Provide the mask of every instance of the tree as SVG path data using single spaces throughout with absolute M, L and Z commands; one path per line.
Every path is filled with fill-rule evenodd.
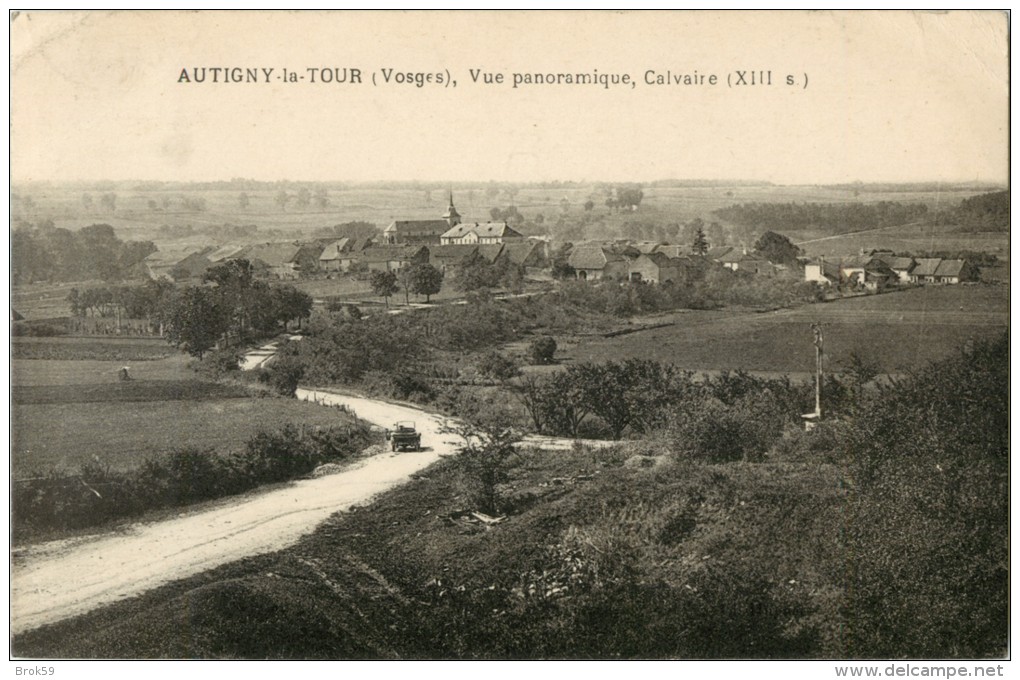
M 549 364 L 553 363 L 553 359 L 557 346 L 556 340 L 548 336 L 545 336 L 534 339 L 529 345 L 528 350 L 528 354 L 533 364 Z
M 622 186 L 615 189 L 617 207 L 623 208 L 636 209 L 643 199 L 643 191 L 640 187 L 634 186 Z
M 319 209 L 324 211 L 331 203 L 327 189 L 323 187 L 318 187 L 314 193 L 314 200 L 315 204 Z
M 470 501 L 479 511 L 495 515 L 505 510 L 506 503 L 503 488 L 510 479 L 510 472 L 516 464 L 518 456 L 514 445 L 522 438 L 513 427 L 513 416 L 508 411 L 497 407 L 485 406 L 475 409 L 465 424 L 446 431 L 459 435 L 465 442 L 454 462 L 461 472 L 464 485 Z
M 407 269 L 407 282 L 412 293 L 426 296 L 426 303 L 430 303 L 430 295 L 439 293 L 442 287 L 444 276 L 443 272 L 431 264 L 425 263 L 419 263 L 413 265 Z
M 292 197 L 284 190 L 280 190 L 275 197 L 274 200 L 283 212 L 284 210 L 285 212 L 287 204 L 291 201 Z
M 519 375 L 520 373 L 520 368 L 515 360 L 511 357 L 502 354 L 494 350 L 483 355 L 476 366 L 478 373 L 483 377 L 495 380 L 503 383 Z
M 296 206 L 300 209 L 307 209 L 311 202 L 311 192 L 303 186 L 298 192 L 295 200 Z
M 702 227 L 698 226 L 692 246 L 692 250 L 696 254 L 704 256 L 707 252 L 709 248 L 709 245 Z
M 388 301 L 391 296 L 399 290 L 399 288 L 396 274 L 392 272 L 377 271 L 373 271 L 370 277 L 370 285 L 374 293 L 379 296 L 384 298 L 388 310 Z
M 247 210 L 250 206 L 250 198 L 246 192 L 241 192 L 238 197 L 238 202 L 240 210 Z
M 110 212 L 115 212 L 116 208 L 117 194 L 110 192 L 103 194 L 100 199 L 100 203 L 104 208 Z
M 610 428 L 613 439 L 620 439 L 628 425 L 643 431 L 647 419 L 655 417 L 657 406 L 667 402 L 677 373 L 672 366 L 649 360 L 628 359 L 621 362 L 612 361 L 601 364 L 587 363 L 571 366 L 567 371 L 575 381 L 584 402 L 593 414 L 599 416 Z
M 785 236 L 771 231 L 766 231 L 754 244 L 755 251 L 770 262 L 777 264 L 795 264 L 798 256 L 803 252 Z
M 87 211 L 93 207 L 93 200 L 92 196 L 88 193 L 84 193 L 81 198 L 82 208 Z
M 593 200 L 589 199 L 583 204 L 584 212 L 591 212 L 594 208 L 595 204 Z
M 203 287 L 189 287 L 181 290 L 170 303 L 165 321 L 166 327 L 165 336 L 169 343 L 182 348 L 190 354 L 201 359 L 205 353 L 214 347 L 218 339 L 228 328 L 228 311 L 223 308 L 220 297 L 215 290 Z
M 313 299 L 311 295 L 292 286 L 286 285 L 273 288 L 276 297 L 279 303 L 279 321 L 284 324 L 291 320 L 297 320 L 299 330 L 303 319 L 310 317 L 313 305 Z

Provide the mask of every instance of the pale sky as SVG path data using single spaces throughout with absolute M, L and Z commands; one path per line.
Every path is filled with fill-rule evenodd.
M 193 181 L 248 177 L 263 180 L 572 180 L 645 181 L 668 178 L 753 179 L 786 184 L 918 180 L 1005 182 L 1008 177 L 1008 44 L 1006 15 L 998 12 L 407 12 L 117 12 L 32 13 L 20 15 L 11 24 L 11 163 L 13 180 L 143 179 Z M 310 84 L 306 68 L 353 67 L 381 80 L 383 70 L 450 74 L 457 86 Z M 606 89 L 591 85 L 510 86 L 512 73 L 598 73 L 629 74 L 637 85 Z M 181 70 L 199 67 L 273 68 L 270 83 L 179 83 Z M 716 75 L 717 85 L 648 85 L 648 72 Z M 772 86 L 726 87 L 737 71 L 772 71 Z M 471 68 L 505 75 L 503 85 L 472 84 Z M 285 68 L 307 77 L 302 83 L 278 81 Z

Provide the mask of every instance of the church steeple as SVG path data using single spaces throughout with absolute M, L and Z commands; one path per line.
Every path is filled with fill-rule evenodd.
M 452 189 L 449 195 L 449 204 L 447 212 L 441 217 L 446 220 L 451 228 L 461 223 L 460 215 L 455 208 L 452 197 Z

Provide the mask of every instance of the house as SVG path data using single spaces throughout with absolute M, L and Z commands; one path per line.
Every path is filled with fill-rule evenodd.
M 208 259 L 214 264 L 219 264 L 232 259 L 239 258 L 248 246 L 238 245 L 224 245 L 214 250 L 207 255 Z
M 719 256 L 715 261 L 734 272 L 738 271 L 755 274 L 768 275 L 773 275 L 777 272 L 775 266 L 767 260 L 761 257 L 746 253 L 743 249 L 733 248 L 727 252 Z
M 910 271 L 910 280 L 914 283 L 935 283 L 935 274 L 941 262 L 941 258 L 917 258 L 915 267 Z
M 301 250 L 301 246 L 293 242 L 276 242 L 251 245 L 242 255 L 256 266 L 260 263 L 266 267 L 270 275 L 280 279 L 294 279 L 298 277 L 300 270 L 300 262 L 299 257 Z
M 180 281 L 200 278 L 213 264 L 206 255 L 214 249 L 207 248 L 190 247 L 181 249 L 159 250 L 147 256 L 143 261 L 148 276 L 154 280 L 163 279 L 174 281 Z
M 461 217 L 454 206 L 451 191 L 449 206 L 442 219 L 422 220 L 400 220 L 392 222 L 383 232 L 385 244 L 396 245 L 438 245 L 442 243 L 441 236 L 461 223 Z
M 657 252 L 662 253 L 671 258 L 682 258 L 687 257 L 690 253 L 690 249 L 686 246 L 671 244 L 658 244 L 652 252 Z
M 443 220 L 405 220 L 401 221 L 395 221 L 386 228 L 383 233 L 385 243 L 389 245 L 437 245 L 441 243 L 440 236 L 450 228 L 449 224 Z
M 678 282 L 682 275 L 681 264 L 679 260 L 673 259 L 660 252 L 644 253 L 629 261 L 628 274 L 628 280 L 632 282 L 643 282 L 659 284 Z
M 494 264 L 499 258 L 504 247 L 503 243 L 484 243 L 478 245 L 478 254 L 479 258 L 488 264 Z
M 897 274 L 899 283 L 909 283 L 911 279 L 910 273 L 915 264 L 915 260 L 911 257 L 893 257 L 882 258 L 889 268 Z
M 299 273 L 306 275 L 320 271 L 320 258 L 325 246 L 330 241 L 327 239 L 318 239 L 313 241 L 301 244 L 298 252 L 296 256 L 296 260 Z
M 512 265 L 532 270 L 541 269 L 547 267 L 546 243 L 529 239 L 511 241 L 503 245 L 499 256 L 508 259 Z
M 319 267 L 322 271 L 333 272 L 348 272 L 352 264 L 359 259 L 358 255 L 366 248 L 372 244 L 372 238 L 360 238 L 344 237 L 326 243 L 319 257 Z
M 940 262 L 933 275 L 935 283 L 946 284 L 956 284 L 973 278 L 965 260 L 955 259 L 945 259 Z
M 441 271 L 445 273 L 453 269 L 467 265 L 479 257 L 479 246 L 475 244 L 453 244 L 434 246 L 429 249 L 429 263 Z
M 825 285 L 838 285 L 840 282 L 840 268 L 838 264 L 833 262 L 828 262 L 823 259 L 816 261 L 806 263 L 804 269 L 804 280 L 810 282 L 814 282 Z
M 728 255 L 736 249 L 731 246 L 717 246 L 708 249 L 705 255 L 708 259 L 717 262 L 721 262 L 722 258 Z
M 343 255 L 352 241 L 351 237 L 345 237 L 327 243 L 320 254 L 319 259 L 319 267 L 321 271 L 332 272 L 341 271 L 341 260 Z
M 899 279 L 897 274 L 879 258 L 873 258 L 865 267 L 862 281 L 865 289 L 872 291 L 879 291 L 885 288 L 898 283 Z
M 512 228 L 505 222 L 489 222 L 479 223 L 463 223 L 455 225 L 441 235 L 440 239 L 441 245 L 464 244 L 498 244 L 510 241 L 523 239 L 524 235 Z
M 403 268 L 415 264 L 429 262 L 430 251 L 428 247 L 420 245 L 380 245 L 366 247 L 355 259 L 360 262 L 364 263 L 369 271 L 398 271 Z
M 840 258 L 839 266 L 840 270 L 840 283 L 850 285 L 864 285 L 866 276 L 866 269 L 873 259 L 870 255 L 863 255 L 858 255 Z
M 576 278 L 583 280 L 591 280 L 625 278 L 629 275 L 627 258 L 601 245 L 580 245 L 573 249 L 568 258 L 568 263 L 575 271 Z

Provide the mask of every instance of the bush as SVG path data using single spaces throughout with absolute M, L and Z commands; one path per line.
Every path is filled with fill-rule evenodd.
M 774 395 L 767 391 L 761 394 L 742 396 L 729 405 L 714 397 L 693 400 L 674 409 L 666 436 L 676 455 L 711 462 L 747 460 L 759 461 L 779 438 L 786 423 L 779 404 Z
M 520 374 L 520 369 L 516 361 L 512 358 L 495 351 L 490 351 L 483 355 L 476 366 L 478 372 L 482 377 L 502 382 L 512 379 Z
M 11 336 L 38 337 L 49 337 L 67 335 L 67 330 L 62 327 L 46 323 L 32 323 L 19 321 L 11 325 Z
M 282 396 L 293 396 L 305 372 L 305 366 L 299 357 L 287 354 L 278 355 L 266 368 L 269 385 Z
M 551 364 L 554 360 L 554 355 L 557 348 L 557 344 L 554 338 L 548 336 L 545 336 L 534 339 L 529 345 L 528 350 L 528 354 L 533 364 Z
M 214 375 L 221 375 L 238 371 L 242 355 L 237 351 L 230 349 L 219 349 L 211 352 L 200 362 L 196 362 L 195 367 L 199 370 Z
M 164 456 L 149 458 L 135 471 L 115 472 L 98 463 L 84 464 L 77 474 L 54 470 L 13 484 L 12 512 L 14 536 L 19 538 L 51 530 L 66 530 L 95 526 L 162 507 L 174 507 L 242 492 L 264 483 L 283 481 L 311 472 L 319 462 L 343 459 L 365 448 L 373 439 L 368 427 L 349 425 L 302 433 L 296 426 L 288 425 L 277 431 L 261 431 L 250 440 L 244 453 L 223 457 L 209 449 L 187 448 L 173 451 Z

